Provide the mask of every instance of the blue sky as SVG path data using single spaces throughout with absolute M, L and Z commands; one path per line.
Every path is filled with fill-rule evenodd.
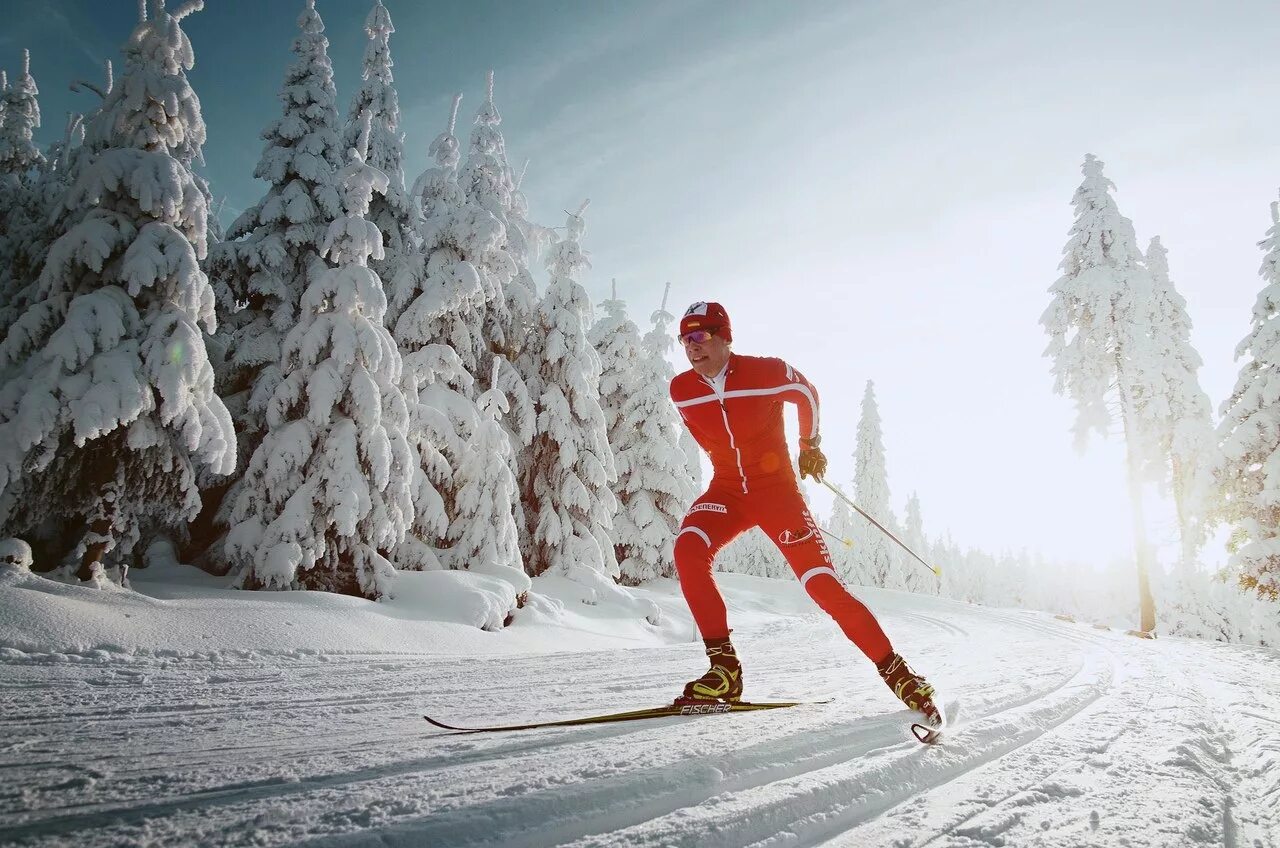
M 1280 179 L 1276 141 L 1280 136 L 1280 18 L 1263 2 L 1070 3 L 434 2 L 389 1 L 397 31 L 392 40 L 410 181 L 426 164 L 425 148 L 444 124 L 453 91 L 464 92 L 458 135 L 464 139 L 491 67 L 512 162 L 532 159 L 525 185 L 535 218 L 553 226 L 588 196 L 586 241 L 595 267 L 584 284 L 600 300 L 614 276 L 635 320 L 646 321 L 670 279 L 675 313 L 693 299 L 722 300 L 735 320 L 735 350 L 784 357 L 819 385 L 833 480 L 851 481 L 854 427 L 865 381 L 876 380 L 895 509 L 917 490 L 928 530 L 992 550 L 1025 546 L 1099 565 L 1125 555 L 1131 536 L 1119 441 L 1076 455 L 1070 444 L 1071 406 L 1053 393 L 1039 317 L 1049 300 L 1085 153 L 1100 156 L 1144 247 L 1158 233 L 1168 249 L 1172 277 L 1189 304 L 1205 387 L 1216 409 L 1235 381 L 1234 347 L 1245 333 L 1258 287 L 1259 250 Z M 253 202 L 263 190 L 251 177 L 262 145 L 256 133 L 273 118 L 301 0 L 213 0 L 185 22 L 197 55 L 192 77 L 209 128 L 206 175 L 232 210 Z M 16 69 L 22 47 L 31 47 L 48 142 L 60 131 L 67 110 L 88 108 L 90 95 L 66 91 L 72 78 L 100 79 L 100 60 L 116 56 L 137 14 L 134 0 L 10 2 L 0 44 L 0 68 Z M 343 111 L 358 85 L 367 0 L 321 0 Z M 1156 508 L 1151 529 L 1161 544 L 1174 542 L 1172 527 Z

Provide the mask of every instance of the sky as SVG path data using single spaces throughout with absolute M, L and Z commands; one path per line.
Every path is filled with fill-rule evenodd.
M 1027 548 L 1078 567 L 1132 559 L 1133 523 L 1119 438 L 1073 450 L 1071 402 L 1054 394 L 1040 324 L 1072 221 L 1071 202 L 1087 152 L 1103 159 L 1121 212 L 1133 220 L 1141 247 L 1160 234 L 1175 284 L 1188 303 L 1204 387 L 1216 411 L 1237 379 L 1234 350 L 1249 328 L 1265 234 L 1280 181 L 1276 144 L 1280 134 L 1280 20 L 1264 2 L 1203 3 L 1084 0 L 1070 4 L 834 2 L 410 2 L 386 0 L 397 30 L 391 41 L 410 181 L 428 165 L 426 147 L 445 126 L 453 92 L 463 92 L 458 135 L 464 140 L 491 68 L 509 156 L 516 168 L 530 161 L 524 187 L 535 220 L 553 226 L 589 197 L 585 240 L 594 267 L 582 282 L 597 302 L 607 296 L 612 279 L 643 332 L 669 281 L 673 314 L 696 300 L 720 300 L 732 315 L 736 352 L 783 357 L 819 387 L 829 478 L 852 490 L 854 435 L 865 385 L 875 381 L 894 509 L 901 515 L 912 491 L 919 495 L 926 532 L 993 552 Z M 279 89 L 303 0 L 208 0 L 206 9 L 184 19 L 197 59 L 190 76 L 208 126 L 204 171 L 228 221 L 265 191 L 251 175 L 261 150 L 260 130 L 279 114 Z M 135 0 L 1 0 L 0 67 L 16 73 L 26 46 L 41 93 L 44 144 L 60 136 L 67 112 L 91 109 L 93 94 L 68 91 L 71 79 L 98 80 L 137 20 Z M 358 87 L 368 0 L 321 0 L 343 112 Z M 1167 503 L 1153 498 L 1145 518 L 1164 558 L 1173 556 L 1177 535 Z M 832 499 L 812 486 L 812 502 L 824 514 Z M 1217 543 L 1204 553 L 1207 565 L 1226 558 Z

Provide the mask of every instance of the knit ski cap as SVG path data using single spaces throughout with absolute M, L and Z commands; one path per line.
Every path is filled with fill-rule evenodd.
M 680 323 L 680 335 L 699 329 L 718 330 L 718 334 L 728 342 L 732 342 L 732 335 L 730 319 L 725 309 L 721 304 L 713 302 L 695 302 L 685 312 Z

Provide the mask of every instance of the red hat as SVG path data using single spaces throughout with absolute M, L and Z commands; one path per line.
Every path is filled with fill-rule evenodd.
M 680 323 L 680 335 L 697 329 L 719 330 L 719 335 L 727 342 L 732 342 L 732 334 L 729 316 L 721 304 L 713 302 L 695 302 L 685 312 Z

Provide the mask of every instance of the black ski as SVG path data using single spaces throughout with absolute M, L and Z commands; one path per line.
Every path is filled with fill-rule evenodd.
M 824 704 L 830 701 L 785 701 L 781 702 L 741 702 L 731 703 L 715 702 L 692 704 L 672 704 L 660 707 L 566 719 L 509 725 L 481 727 L 463 727 L 453 726 L 424 715 L 424 719 L 436 727 L 460 733 L 500 732 L 553 727 L 561 727 L 645 720 L 672 717 L 707 715 L 776 709 L 798 706 Z

